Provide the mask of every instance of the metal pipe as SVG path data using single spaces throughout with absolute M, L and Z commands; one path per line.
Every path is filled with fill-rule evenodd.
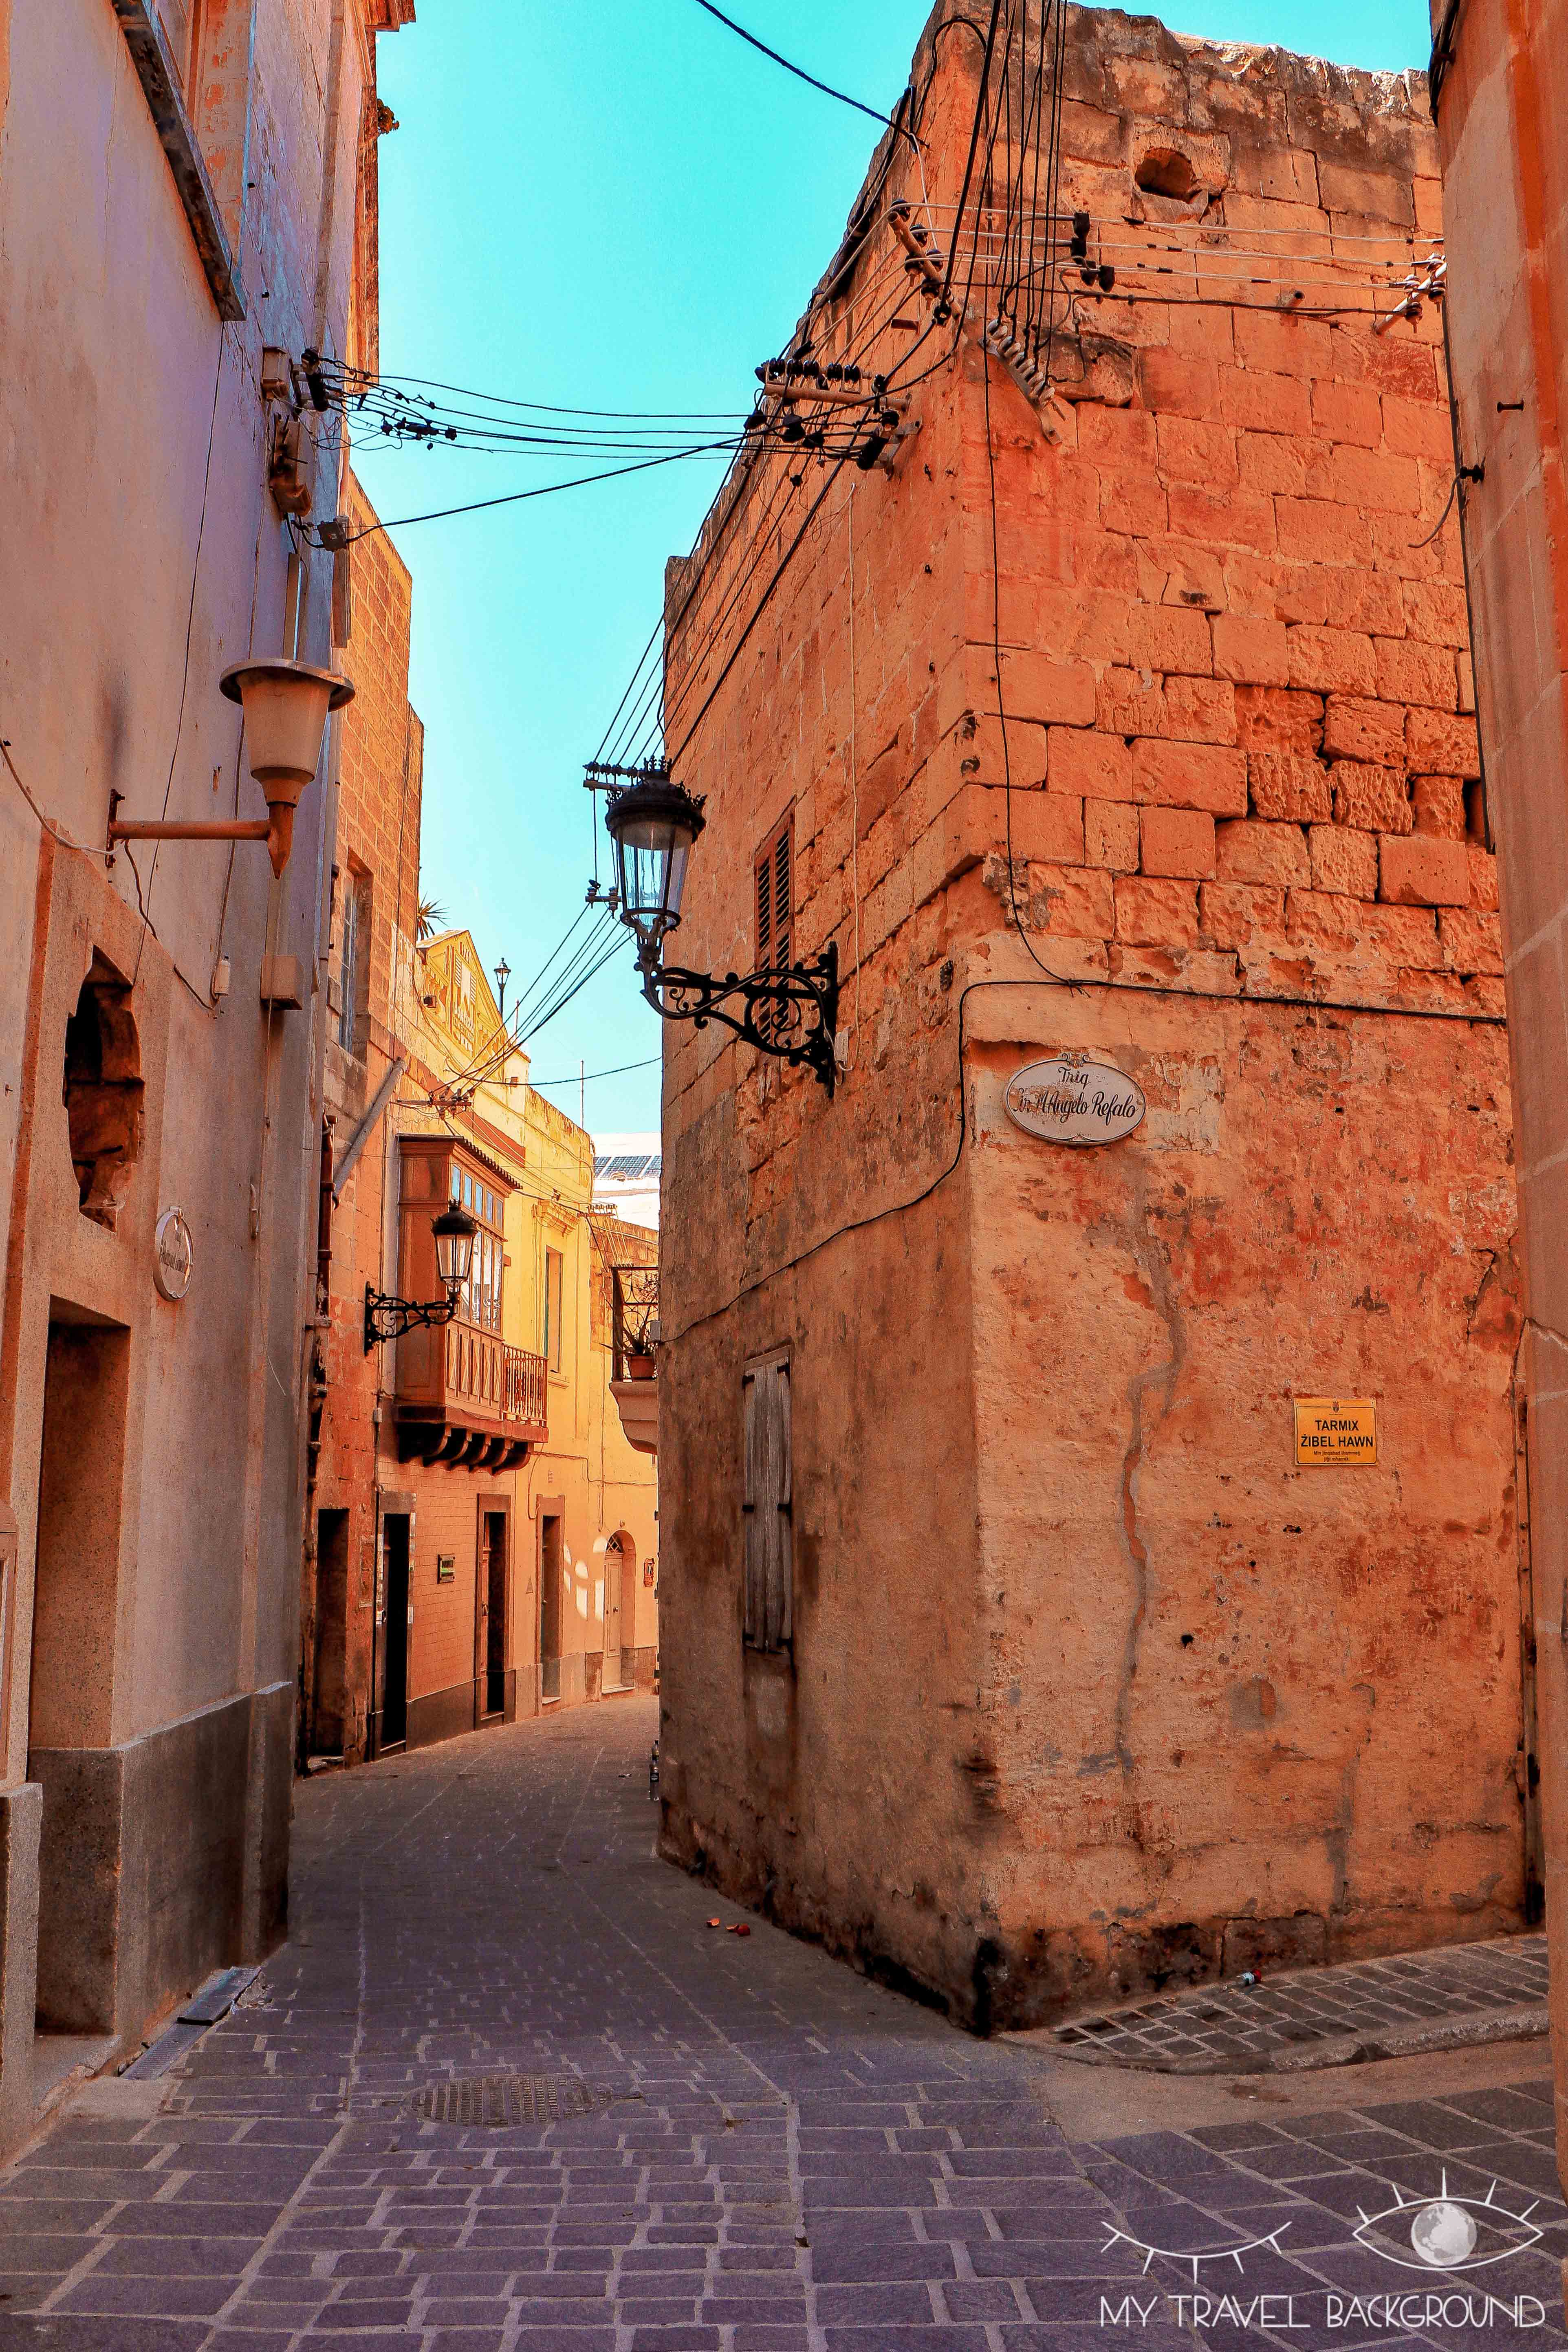
M 270 820 L 230 821 L 150 821 L 113 819 L 108 826 L 109 841 L 141 839 L 162 840 L 268 840 L 271 829 Z

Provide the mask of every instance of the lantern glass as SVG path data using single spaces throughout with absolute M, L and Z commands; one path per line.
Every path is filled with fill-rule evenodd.
M 646 958 L 656 956 L 663 935 L 679 925 L 690 851 L 705 824 L 700 803 L 668 778 L 656 774 L 639 780 L 612 802 L 605 819 L 616 847 L 622 918 L 636 932 Z
M 469 1278 L 478 1226 L 476 1221 L 462 1207 L 453 1204 L 433 1220 L 438 1275 L 450 1294 L 465 1287 Z

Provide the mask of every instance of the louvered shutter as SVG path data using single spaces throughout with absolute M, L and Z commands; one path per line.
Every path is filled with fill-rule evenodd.
M 772 845 L 758 859 L 756 868 L 757 938 L 757 962 L 760 969 L 771 961 L 773 888 Z
M 744 1423 L 744 1637 L 748 1645 L 773 1652 L 788 1644 L 793 1635 L 792 1471 L 789 1364 L 783 1360 L 750 1368 L 743 1376 Z
M 777 838 L 773 848 L 774 964 L 781 969 L 791 961 L 793 849 L 791 828 L 787 824 Z
M 769 840 L 756 859 L 754 873 L 757 917 L 756 969 L 784 969 L 792 960 L 793 918 L 793 836 L 791 821 L 787 821 Z M 787 1025 L 783 1009 L 762 1007 L 758 1014 L 758 1024 L 764 1034 L 772 1034 Z

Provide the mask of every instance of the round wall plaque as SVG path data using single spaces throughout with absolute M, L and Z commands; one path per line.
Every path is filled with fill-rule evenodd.
M 155 1227 L 153 1272 L 155 1286 L 162 1297 L 175 1302 L 182 1300 L 188 1290 L 193 1269 L 194 1256 L 191 1231 L 179 1207 L 170 1207 L 160 1215 Z
M 1116 1068 L 1082 1054 L 1069 1052 L 1026 1066 L 1012 1076 L 1005 1090 L 1005 1106 L 1008 1118 L 1024 1131 L 1041 1139 L 1079 1147 L 1106 1145 L 1123 1139 L 1142 1123 L 1147 1108 L 1144 1094 L 1136 1082 Z

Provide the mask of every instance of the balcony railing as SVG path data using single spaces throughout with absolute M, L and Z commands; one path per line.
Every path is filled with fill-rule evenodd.
M 461 1319 L 441 1328 L 410 1335 L 398 1343 L 395 1414 L 405 1457 L 418 1453 L 426 1460 L 494 1469 L 513 1466 L 547 1436 L 547 1369 L 544 1357 L 503 1343 L 497 1335 Z
M 470 1406 L 479 1415 L 509 1423 L 542 1426 L 547 1421 L 547 1376 L 544 1358 L 503 1343 L 494 1335 L 457 1320 L 446 1328 L 446 1390 L 447 1401 Z

